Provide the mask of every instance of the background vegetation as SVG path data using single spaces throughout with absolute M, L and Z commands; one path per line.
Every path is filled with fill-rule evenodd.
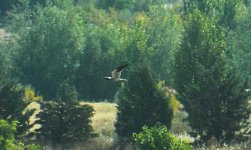
M 114 1 L 103 0 L 10 0 L 0 2 L 0 110 L 1 128 L 0 139 L 7 149 L 21 145 L 20 149 L 25 149 L 31 143 L 40 144 L 42 149 L 46 149 L 46 145 L 56 148 L 66 149 L 80 143 L 88 143 L 89 139 L 97 139 L 98 135 L 94 133 L 92 119 L 95 112 L 90 104 L 82 105 L 78 102 L 82 100 L 91 102 L 108 101 L 117 103 L 117 118 L 114 123 L 113 133 L 104 133 L 118 140 L 125 138 L 131 142 L 136 141 L 135 145 L 140 149 L 138 141 L 142 140 L 149 149 L 157 143 L 146 143 L 144 137 L 154 132 L 153 139 L 159 136 L 158 132 L 165 132 L 166 137 L 161 138 L 164 143 L 171 139 L 175 144 L 180 142 L 167 130 L 172 130 L 172 123 L 181 123 L 181 127 L 191 136 L 195 138 L 194 147 L 202 144 L 209 145 L 213 138 L 219 144 L 250 141 L 251 132 L 249 98 L 250 100 L 251 70 L 250 31 L 251 8 L 249 0 L 182 0 L 118 0 Z M 129 79 L 127 83 L 115 83 L 103 80 L 104 76 L 110 75 L 112 70 L 123 64 L 129 64 L 129 68 L 124 71 L 122 76 Z M 38 104 L 40 108 L 36 110 L 28 109 L 33 103 Z M 32 123 L 30 119 L 31 115 L 36 116 Z M 188 114 L 178 119 L 179 114 Z M 30 147 L 40 149 L 37 144 Z M 33 129 L 39 123 L 40 128 Z M 192 147 L 181 144 L 181 147 Z M 155 127 L 156 123 L 163 124 Z M 142 130 L 145 125 L 149 127 Z

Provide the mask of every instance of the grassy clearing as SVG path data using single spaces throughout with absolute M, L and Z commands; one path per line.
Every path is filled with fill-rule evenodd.
M 93 129 L 94 127 L 95 132 L 99 134 L 99 137 L 96 138 L 88 144 L 85 147 L 91 150 L 97 149 L 104 150 L 109 149 L 113 143 L 116 137 L 114 124 L 116 120 L 116 115 L 117 111 L 116 104 L 112 103 L 89 103 L 83 102 L 80 104 L 88 104 L 94 107 L 95 114 L 94 115 L 92 119 Z M 185 132 L 191 130 L 186 122 L 184 123 L 180 121 L 188 114 L 181 112 L 174 116 L 172 129 L 174 133 L 180 133 L 176 135 L 185 141 L 190 142 L 189 135 Z M 198 150 L 247 150 L 251 149 L 251 146 L 248 141 L 247 143 L 244 143 L 220 146 L 212 144 L 212 146 L 208 147 L 201 146 Z
M 114 124 L 116 120 L 117 109 L 117 105 L 115 103 L 99 102 L 101 103 L 80 102 L 81 105 L 87 104 L 93 106 L 94 110 L 94 115 L 92 118 L 92 125 L 94 129 L 95 133 L 97 133 L 99 136 L 91 140 L 90 142 L 83 145 L 81 146 L 86 150 L 106 150 L 110 149 L 117 137 L 115 130 Z M 184 123 L 180 121 L 188 114 L 181 113 L 178 113 L 178 114 L 174 116 L 172 131 L 178 135 L 176 136 L 188 142 L 190 141 L 189 136 L 185 131 L 190 130 L 190 129 L 187 123 Z M 235 144 L 229 145 L 225 145 L 221 147 L 217 146 L 217 144 L 213 142 L 212 146 L 208 147 L 201 146 L 198 150 L 247 150 L 251 149 L 251 145 L 249 141 L 246 143 Z M 30 104 L 29 109 L 36 109 L 35 113 L 34 113 L 30 119 L 30 123 L 34 122 L 36 118 L 35 119 L 35 114 L 40 112 L 40 108 L 39 104 L 34 102 Z M 30 130 L 34 132 L 34 129 L 39 127 L 41 126 L 37 125 Z M 76 148 L 72 148 L 75 149 L 82 149 L 76 145 Z M 128 150 L 130 149 L 132 148 L 128 148 Z
M 92 119 L 92 125 L 96 133 L 101 134 L 107 136 L 113 136 L 114 134 L 115 126 L 114 128 L 114 123 L 116 119 L 117 108 L 116 107 L 117 105 L 113 103 L 103 103 L 105 102 L 97 103 L 93 103 L 81 102 L 80 105 L 87 104 L 93 106 L 94 110 L 94 115 Z
M 116 120 L 117 106 L 115 103 L 108 103 L 104 102 L 96 103 L 84 102 L 80 102 L 81 105 L 86 104 L 93 106 L 94 110 L 94 115 L 92 118 L 92 125 L 94 130 L 99 136 L 91 140 L 89 144 L 88 142 L 84 147 L 89 150 L 106 150 L 110 149 L 113 144 L 115 139 L 116 139 L 116 136 L 114 124 Z

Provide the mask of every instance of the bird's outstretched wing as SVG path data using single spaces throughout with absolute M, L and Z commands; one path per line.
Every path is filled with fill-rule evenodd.
M 118 67 L 114 70 L 112 72 L 112 78 L 117 79 L 119 79 L 121 75 L 121 73 L 123 70 L 124 69 L 129 65 L 127 64 L 123 65 L 122 65 Z
M 124 64 L 126 65 L 122 65 L 116 68 L 117 72 L 120 72 L 128 66 L 128 64 Z

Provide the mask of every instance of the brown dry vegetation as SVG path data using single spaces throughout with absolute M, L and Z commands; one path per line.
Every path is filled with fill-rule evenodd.
M 114 123 L 116 121 L 117 105 L 114 103 L 108 103 L 104 102 L 96 103 L 82 102 L 79 104 L 87 104 L 93 106 L 94 110 L 94 115 L 92 119 L 92 125 L 94 129 L 95 133 L 99 134 L 97 135 L 99 136 L 95 138 L 90 141 L 91 142 L 84 145 L 86 149 L 93 150 L 106 150 L 110 149 L 113 144 L 116 137 Z
M 92 119 L 92 125 L 96 133 L 108 136 L 113 136 L 115 128 L 114 127 L 114 123 L 116 119 L 117 105 L 114 103 L 107 103 L 103 102 L 99 103 L 92 103 L 82 102 L 79 104 L 87 104 L 93 106 L 95 113 L 94 111 L 94 115 Z
M 74 149 L 79 150 L 109 150 L 114 143 L 117 137 L 115 130 L 114 124 L 116 120 L 117 106 L 115 103 L 99 102 L 101 103 L 80 102 L 81 105 L 86 104 L 93 106 L 94 110 L 94 115 L 92 119 L 92 125 L 96 134 L 99 136 L 93 139 L 92 139 L 87 143 L 83 145 L 81 144 L 75 146 Z M 185 130 L 190 130 L 189 126 L 187 124 L 180 121 L 184 116 L 182 117 L 180 116 L 181 114 L 177 115 L 175 115 L 176 117 L 174 118 L 173 125 L 172 129 L 174 133 L 184 133 L 182 134 L 177 135 L 177 136 L 185 141 L 189 142 L 189 137 L 187 134 L 183 134 L 187 131 Z M 248 141 L 248 143 L 235 144 L 231 145 L 226 145 L 222 147 L 217 146 L 217 143 L 212 142 L 212 146 L 210 147 L 202 147 L 197 150 L 216 150 L 214 149 L 221 150 L 250 150 L 251 146 Z M 40 107 L 37 103 L 33 102 L 29 107 L 31 110 L 31 108 L 38 109 L 34 112 L 37 113 L 40 111 Z M 35 116 L 34 114 L 30 120 L 30 122 L 34 122 Z M 40 126 L 38 125 L 37 124 L 36 128 Z M 180 127 L 173 127 L 175 126 L 179 125 L 178 126 Z M 128 148 L 128 150 L 130 149 L 132 148 Z M 180 129 L 178 128 L 183 127 Z

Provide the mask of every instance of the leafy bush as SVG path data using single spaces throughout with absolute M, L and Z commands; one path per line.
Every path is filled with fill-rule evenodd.
M 42 101 L 43 99 L 43 97 L 36 94 L 34 89 L 29 86 L 26 86 L 24 89 L 24 99 L 27 101 L 31 102 Z
M 187 150 L 191 150 L 194 148 L 191 146 L 183 142 L 179 139 L 178 139 L 168 130 L 166 126 L 162 125 L 156 125 L 156 126 L 149 128 L 146 126 L 144 126 L 141 132 L 137 134 L 135 132 L 132 136 L 136 149 L 143 150 Z
M 41 107 L 42 111 L 36 116 L 40 119 L 34 122 L 40 124 L 42 128 L 36 129 L 37 133 L 36 135 L 38 140 L 42 143 L 46 143 L 51 142 L 54 149 L 58 145 L 66 146 L 66 147 L 75 143 L 84 142 L 89 138 L 94 136 L 93 129 L 91 125 L 91 118 L 93 115 L 93 107 L 86 105 L 80 105 L 77 103 L 73 103 L 58 102 L 60 103 L 52 102 L 45 102 L 41 103 Z
M 138 65 L 130 71 L 129 76 L 128 84 L 122 87 L 119 97 L 118 106 L 117 121 L 115 125 L 117 133 L 120 137 L 128 138 L 131 137 L 131 133 L 139 133 L 144 125 L 150 126 L 154 126 L 158 122 L 159 122 L 165 125 L 170 129 L 173 114 L 173 110 L 170 106 L 170 99 L 165 94 L 165 93 L 162 89 L 162 87 L 158 89 L 156 81 L 152 74 L 150 69 L 143 65 L 142 66 Z
M 25 109 L 29 104 L 30 102 L 25 100 L 24 93 L 24 88 L 19 84 L 15 81 L 11 80 L 1 80 L 0 78 L 0 118 L 3 119 L 10 121 L 18 120 L 19 124 L 18 123 L 17 129 L 18 135 L 22 135 L 23 134 L 27 131 L 29 127 L 28 120 L 31 115 L 31 113 L 34 111 L 25 111 Z
M 19 144 L 19 145 L 15 143 L 15 139 L 14 136 L 16 129 L 16 127 L 18 123 L 17 121 L 13 121 L 10 125 L 7 121 L 3 120 L 0 120 L 0 147 L 4 150 L 9 150 L 23 147 L 24 146 Z
M 17 142 L 15 139 L 16 128 L 18 123 L 17 121 L 13 121 L 10 123 L 9 123 L 5 120 L 0 120 L 0 144 L 1 150 L 39 150 L 40 148 L 39 146 L 35 144 L 27 145 L 26 146 L 22 143 L 21 142 Z

